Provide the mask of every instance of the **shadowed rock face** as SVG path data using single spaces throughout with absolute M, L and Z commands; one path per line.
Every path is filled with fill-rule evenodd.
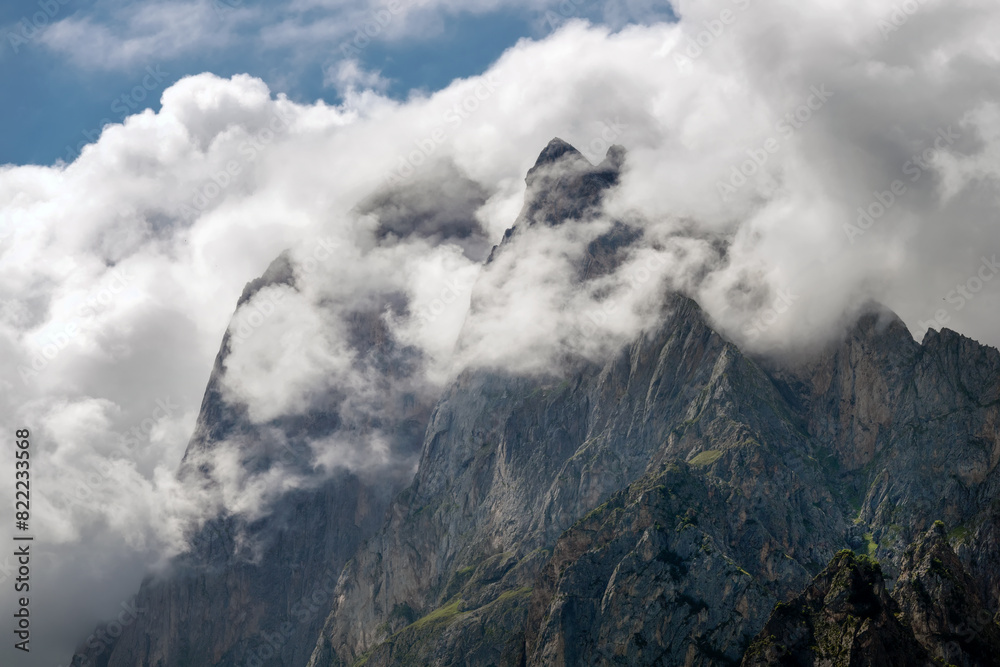
M 705 470 L 751 465 L 774 472 L 773 481 L 741 480 L 742 489 L 727 485 L 705 491 L 708 520 L 730 515 L 724 499 L 742 492 L 755 502 L 776 493 L 772 483 L 794 497 L 795 515 L 788 517 L 785 506 L 760 520 L 737 516 L 725 540 L 743 540 L 754 549 L 754 567 L 783 591 L 809 580 L 807 567 L 781 553 L 790 549 L 806 563 L 825 561 L 841 543 L 822 540 L 800 547 L 793 536 L 806 532 L 806 520 L 833 535 L 844 530 L 842 519 L 823 512 L 832 500 L 792 444 L 801 443 L 788 421 L 766 404 L 780 399 L 761 371 L 705 325 L 699 308 L 687 299 L 673 299 L 662 330 L 639 341 L 602 367 L 586 366 L 570 377 L 528 381 L 480 372 L 463 375 L 437 406 L 428 429 L 420 469 L 413 485 L 394 503 L 389 524 L 355 558 L 342 575 L 337 604 L 313 664 L 326 664 L 337 656 L 349 665 L 369 648 L 406 626 L 391 619 L 392 610 L 405 606 L 421 617 L 460 595 L 459 611 L 472 612 L 504 592 L 532 586 L 544 559 L 540 557 L 577 519 L 665 459 L 695 461 L 702 479 Z M 485 595 L 462 584 L 463 573 L 493 558 L 502 558 L 508 570 L 500 576 L 507 583 Z M 773 605 L 773 592 L 755 592 L 760 617 Z M 748 627 L 729 641 L 731 652 L 738 658 L 742 640 L 757 628 Z M 728 398 L 749 391 L 759 402 L 747 409 Z M 684 507 L 665 516 L 671 531 Z M 499 646 L 491 659 L 499 661 L 504 656 Z M 768 448 L 761 447 L 762 433 L 768 434 Z M 639 541 L 643 531 L 624 539 Z M 608 575 L 613 563 L 598 570 Z
M 866 557 L 856 557 L 848 550 L 838 555 L 804 592 L 786 604 L 778 605 L 744 657 L 742 665 L 926 665 L 945 664 L 966 667 L 1000 665 L 1000 627 L 985 606 L 973 580 L 948 543 L 943 522 L 938 522 L 906 551 L 900 565 L 901 573 L 890 595 L 880 566 Z
M 757 524 L 735 521 L 723 526 L 705 520 L 733 510 L 744 511 L 752 504 L 725 484 L 706 477 L 701 471 L 702 463 L 696 456 L 694 466 L 681 462 L 662 465 L 579 521 L 557 541 L 551 557 L 536 582 L 526 627 L 527 665 L 675 664 L 682 658 L 688 665 L 733 662 L 742 654 L 748 636 L 763 622 L 774 601 L 773 589 L 787 586 L 761 586 L 779 573 L 790 583 L 809 579 L 802 567 L 781 556 L 782 542 Z
M 599 208 L 605 191 L 618 183 L 620 171 L 625 159 L 625 150 L 620 146 L 611 146 L 603 163 L 594 167 L 576 148 L 557 138 L 552 140 L 542 152 L 534 165 L 528 172 L 525 180 L 527 187 L 524 207 L 515 224 L 533 224 L 558 225 L 570 220 L 579 219 Z
M 378 421 L 342 410 L 346 394 L 336 386 L 314 401 L 315 407 L 299 415 L 282 416 L 263 424 L 252 421 L 247 406 L 227 396 L 222 383 L 232 338 L 227 331 L 211 375 L 194 432 L 178 474 L 189 485 L 212 489 L 217 483 L 211 472 L 214 450 L 223 445 L 237 447 L 240 465 L 248 474 L 262 473 L 280 466 L 307 479 L 302 488 L 285 493 L 261 518 L 225 514 L 212 518 L 190 535 L 190 551 L 174 559 L 166 572 L 143 582 L 135 604 L 146 611 L 107 649 L 80 647 L 77 664 L 107 666 L 244 665 L 288 666 L 306 664 L 329 607 L 331 595 L 341 569 L 362 542 L 382 525 L 389 502 L 410 480 L 430 411 L 427 397 L 413 391 L 412 378 L 419 375 L 419 359 L 413 350 L 397 343 L 383 321 L 384 310 L 405 308 L 398 295 L 386 294 L 366 309 L 342 314 L 350 344 L 363 368 L 382 383 L 381 406 L 374 406 Z M 311 443 L 344 430 L 362 432 L 378 430 L 391 455 L 389 464 L 366 470 L 337 469 L 326 475 L 312 466 Z M 258 279 L 248 284 L 238 303 L 243 305 L 265 286 L 280 284 L 295 288 L 294 271 L 284 254 Z
M 917 542 L 905 550 L 900 567 L 901 572 L 892 595 L 898 603 L 916 638 L 930 653 L 931 657 L 961 667 L 1000 665 L 1000 627 L 984 601 L 977 581 L 971 576 L 948 543 L 945 525 L 941 522 L 935 522 L 931 529 Z
M 374 235 L 381 244 L 391 243 L 398 239 L 420 237 L 435 245 L 447 242 L 458 244 L 470 259 L 482 261 L 490 250 L 490 241 L 474 213 L 486 202 L 488 195 L 481 185 L 467 177 L 452 162 L 444 162 L 422 169 L 410 179 L 400 184 L 377 193 L 360 204 L 357 211 L 364 215 L 375 215 L 379 221 Z
M 193 537 L 192 552 L 176 559 L 164 575 L 144 581 L 134 603 L 142 612 L 107 651 L 79 648 L 89 662 L 78 660 L 76 664 L 171 667 L 175 665 L 300 665 L 306 662 L 324 617 L 340 568 L 359 543 L 380 525 L 392 491 L 349 473 L 340 473 L 317 491 L 289 493 L 266 520 L 248 523 L 232 517 L 212 521 Z M 246 536 L 253 540 L 252 552 L 246 551 Z
M 934 664 L 908 628 L 897 619 L 898 607 L 886 591 L 884 578 L 878 564 L 864 556 L 858 557 L 848 550 L 837 555 L 826 569 L 818 575 L 802 594 L 775 609 L 741 664 L 745 666 L 786 664 L 809 666 L 816 665 L 843 666 L 928 667 Z
M 577 149 L 556 137 L 545 148 L 527 174 L 525 202 L 514 224 L 506 231 L 500 244 L 494 247 L 487 261 L 492 262 L 497 252 L 506 245 L 518 231 L 535 225 L 556 226 L 572 220 L 584 220 L 599 214 L 603 198 L 609 189 L 617 185 L 625 159 L 625 148 L 616 145 L 609 148 L 606 159 L 595 167 Z M 616 228 L 591 244 L 591 255 L 600 258 L 611 254 L 639 238 L 642 231 L 617 223 Z
M 498 665 L 552 665 L 921 664 L 990 665 L 999 652 L 995 617 L 1000 589 L 1000 353 L 950 331 L 931 332 L 918 344 L 894 314 L 869 305 L 840 339 L 807 358 L 777 359 L 749 356 L 713 330 L 695 302 L 676 294 L 667 299 L 658 324 L 600 363 L 571 358 L 559 374 L 526 377 L 484 370 L 462 372 L 432 403 L 416 401 L 408 413 L 391 413 L 400 460 L 420 464 L 374 479 L 345 471 L 319 486 L 290 494 L 259 522 L 222 516 L 196 536 L 194 549 L 161 578 L 144 584 L 139 601 L 150 609 L 96 665 L 248 665 L 274 645 L 262 665 Z M 558 225 L 599 215 L 601 198 L 616 182 L 624 157 L 617 148 L 596 168 L 565 142 L 552 141 L 529 173 L 524 210 L 490 257 L 517 249 L 508 240 L 530 225 Z M 213 373 L 184 472 L 197 476 L 196 453 L 238 436 L 246 443 L 245 466 L 267 468 L 280 454 L 238 407 L 225 402 Z M 414 374 L 417 362 L 368 311 L 352 315 L 355 345 L 373 340 L 369 355 L 389 397 Z M 642 233 L 619 222 L 593 243 L 579 271 L 583 281 L 612 269 Z M 325 399 L 329 408 L 271 424 L 293 444 L 341 425 L 336 387 Z M 386 243 L 399 235 L 437 233 L 437 224 L 398 219 L 385 232 Z M 292 276 L 278 261 L 252 290 Z M 406 309 L 396 296 L 385 295 L 377 308 Z M 845 549 L 873 555 L 876 564 Z

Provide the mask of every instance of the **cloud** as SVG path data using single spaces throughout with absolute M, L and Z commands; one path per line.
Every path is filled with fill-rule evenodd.
M 137 64 L 148 64 L 152 61 L 160 62 L 190 53 L 225 48 L 234 37 L 234 27 L 251 16 L 253 12 L 221 2 L 200 0 L 189 2 L 162 2 L 144 3 L 141 7 L 131 3 L 113 4 L 109 16 L 78 12 L 56 21 L 41 31 L 40 41 L 51 50 L 70 58 L 74 65 L 100 69 L 127 69 Z M 219 9 L 220 5 L 229 14 L 223 22 Z
M 422 168 L 410 179 L 378 191 L 359 205 L 358 213 L 372 216 L 378 222 L 374 232 L 380 243 L 404 242 L 415 238 L 423 240 L 433 246 L 448 244 L 459 244 L 471 260 L 481 261 L 485 259 L 492 244 L 477 216 L 477 212 L 486 202 L 488 193 L 482 185 L 468 178 L 448 159 Z
M 618 0 L 599 4 L 590 0 L 436 0 L 377 2 L 366 0 L 327 2 L 256 3 L 243 0 L 190 0 L 181 3 L 161 2 L 143 3 L 142 7 L 119 0 L 111 0 L 65 14 L 58 13 L 38 26 L 41 42 L 50 50 L 66 58 L 70 66 L 91 69 L 121 70 L 227 50 L 285 52 L 290 60 L 302 63 L 322 62 L 326 68 L 325 80 L 328 85 L 338 84 L 345 76 L 350 79 L 351 62 L 373 42 L 399 42 L 403 40 L 427 40 L 439 37 L 449 19 L 499 12 L 516 12 L 533 22 L 538 35 L 550 32 L 570 20 L 587 18 L 618 28 L 630 23 L 669 19 L 670 11 L 652 0 Z M 384 81 L 375 79 L 370 82 L 385 85 Z
M 348 379 L 353 352 L 343 346 L 344 332 L 337 327 L 338 323 L 324 318 L 315 306 L 304 299 L 293 289 L 277 286 L 263 289 L 236 314 L 238 322 L 249 309 L 251 321 L 254 314 L 267 312 L 265 308 L 270 305 L 274 312 L 251 336 L 231 346 L 230 353 L 225 362 L 228 396 L 232 401 L 249 404 L 251 420 L 265 423 L 282 415 L 302 413 L 308 405 L 307 400 L 326 384 L 343 387 Z
M 351 93 L 355 93 L 358 89 L 385 92 L 389 86 L 390 81 L 381 76 L 379 71 L 366 71 L 357 59 L 346 59 L 326 68 L 324 78 L 324 85 L 335 88 L 341 96 L 346 96 Z
M 330 401 L 360 436 L 334 430 L 307 440 L 321 469 L 392 464 L 395 444 L 365 418 L 410 391 L 431 398 L 457 370 L 475 365 L 550 373 L 567 353 L 596 359 L 658 321 L 663 293 L 676 288 L 698 299 L 725 334 L 758 351 L 815 343 L 837 334 L 851 305 L 875 297 L 898 311 L 918 337 L 943 307 L 948 326 L 996 346 L 1000 281 L 985 281 L 961 303 L 947 299 L 957 286 L 975 287 L 983 259 L 1000 253 L 997 213 L 998 87 L 995 35 L 1000 12 L 987 2 L 925 3 L 903 20 L 886 0 L 847 10 L 842 3 L 678 2 L 681 23 L 609 29 L 572 21 L 546 40 L 520 42 L 481 76 L 456 81 L 442 91 L 394 102 L 356 80 L 357 93 L 340 106 L 295 103 L 248 76 L 185 78 L 164 91 L 160 112 L 146 111 L 111 126 L 70 165 L 0 167 L 0 427 L 32 429 L 38 499 L 33 522 L 50 567 L 38 585 L 39 607 L 63 609 L 46 635 L 67 638 L 54 660 L 133 591 L 147 566 L 183 547 L 184 528 L 220 507 L 263 512 L 262 499 L 313 480 L 292 468 L 248 477 L 239 440 L 220 447 L 216 465 L 225 493 L 207 499 L 174 475 L 187 444 L 220 341 L 246 318 L 253 334 L 234 341 L 225 371 L 226 395 L 247 407 L 269 448 L 281 446 L 273 423 Z M 571 224 L 525 226 L 484 269 L 482 261 L 522 209 L 525 173 L 552 137 L 562 137 L 595 163 L 615 143 L 629 151 L 606 206 Z M 231 318 L 242 288 L 288 249 L 296 281 L 262 289 Z M 399 386 L 362 344 L 366 331 L 397 347 Z M 619 224 L 634 232 L 600 271 L 579 272 Z

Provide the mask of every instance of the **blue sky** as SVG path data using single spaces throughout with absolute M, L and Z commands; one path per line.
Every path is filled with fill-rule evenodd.
M 671 17 L 669 4 L 627 1 L 608 3 L 585 0 L 463 3 L 457 11 L 447 2 L 400 2 L 401 13 L 388 14 L 385 2 L 303 0 L 275 5 L 244 0 L 198 0 L 176 3 L 126 3 L 113 0 L 15 0 L 0 4 L 0 90 L 4 92 L 0 113 L 0 164 L 52 164 L 58 159 L 72 161 L 82 145 L 96 138 L 104 122 L 120 122 L 125 112 L 134 113 L 146 107 L 158 108 L 161 91 L 182 77 L 207 71 L 223 76 L 245 72 L 263 79 L 274 93 L 286 93 L 292 100 L 339 102 L 342 96 L 326 73 L 344 59 L 344 49 L 366 25 L 376 37 L 351 53 L 364 71 L 380 72 L 391 97 L 404 98 L 414 90 L 437 91 L 454 79 L 479 74 L 519 38 L 542 38 L 568 19 L 579 18 L 621 26 L 632 22 Z M 408 5 L 419 5 L 422 9 L 409 11 Z

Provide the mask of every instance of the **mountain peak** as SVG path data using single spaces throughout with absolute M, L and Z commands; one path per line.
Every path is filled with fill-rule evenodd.
M 598 167 L 598 169 L 618 172 L 624 163 L 627 152 L 627 150 L 623 145 L 615 144 L 609 147 L 604 160 Z
M 558 137 L 554 137 L 547 145 L 539 155 L 532 170 L 541 166 L 554 163 L 560 160 L 568 154 L 574 157 L 584 158 L 581 152 L 572 145 Z
M 565 161 L 571 165 L 573 169 L 578 170 L 617 174 L 624 162 L 627 151 L 625 147 L 617 144 L 610 146 L 607 151 L 604 159 L 597 166 L 593 165 L 587 157 L 571 144 L 558 137 L 554 137 L 541 152 L 532 168 L 528 171 L 526 181 L 531 185 L 533 173 L 560 162 Z
M 260 290 L 268 286 L 280 284 L 295 287 L 295 275 L 290 253 L 287 249 L 279 254 L 277 258 L 273 260 L 261 276 L 247 283 L 237 302 L 237 308 L 248 302 Z
M 858 310 L 853 326 L 848 329 L 848 339 L 881 349 L 894 358 L 907 357 L 916 353 L 920 347 L 901 318 L 890 308 L 876 301 L 868 301 Z
M 625 148 L 613 145 L 600 165 L 595 166 L 576 148 L 559 138 L 555 138 L 548 144 L 526 176 L 527 189 L 524 208 L 515 224 L 541 222 L 550 226 L 560 224 L 568 219 L 580 218 L 597 211 L 605 191 L 618 183 L 620 168 L 624 160 Z

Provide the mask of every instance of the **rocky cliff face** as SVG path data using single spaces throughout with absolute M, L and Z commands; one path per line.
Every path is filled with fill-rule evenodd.
M 944 524 L 937 520 L 928 532 L 905 551 L 900 566 L 901 571 L 893 595 L 918 642 L 925 647 L 933 659 L 962 667 L 978 665 L 1000 665 L 1000 629 L 981 593 L 980 584 L 968 571 L 950 546 Z
M 402 407 L 387 408 L 381 424 L 361 424 L 342 407 L 344 395 L 335 387 L 314 408 L 296 416 L 283 416 L 260 424 L 251 419 L 246 405 L 225 392 L 222 379 L 231 346 L 231 333 L 225 335 L 179 475 L 190 485 L 205 489 L 208 495 L 221 483 L 213 473 L 214 454 L 221 445 L 237 447 L 240 468 L 249 475 L 282 467 L 304 477 L 306 484 L 283 495 L 259 517 L 225 514 L 215 516 L 190 534 L 191 550 L 175 559 L 166 571 L 144 581 L 135 603 L 146 610 L 108 649 L 81 647 L 75 660 L 79 665 L 172 667 L 181 665 L 272 666 L 305 665 L 328 611 L 331 595 L 341 569 L 360 544 L 382 525 L 389 502 L 409 482 L 431 406 L 419 395 L 408 393 L 408 377 L 413 374 L 413 352 L 393 341 L 380 316 L 393 295 L 365 310 L 345 316 L 358 359 L 383 380 L 385 403 Z M 369 470 L 337 469 L 326 475 L 312 468 L 309 443 L 348 429 L 378 428 L 391 453 L 391 465 Z M 245 305 L 263 288 L 279 284 L 295 288 L 295 273 L 286 255 L 278 258 L 261 278 L 247 285 L 237 307 Z
M 714 331 L 696 303 L 678 294 L 668 297 L 655 326 L 603 361 L 568 355 L 560 371 L 524 376 L 485 368 L 461 372 L 432 405 L 419 404 L 393 428 L 401 456 L 420 451 L 416 474 L 367 478 L 345 470 L 319 487 L 290 494 L 260 523 L 222 516 L 168 576 L 143 585 L 142 599 L 154 610 L 115 645 L 108 664 L 272 665 L 545 665 L 926 664 L 991 665 L 999 653 L 995 612 L 1000 602 L 1000 353 L 945 329 L 916 343 L 896 315 L 872 304 L 861 309 L 844 335 L 808 358 L 762 358 L 749 355 Z M 566 143 L 554 139 L 528 175 L 525 207 L 487 262 L 513 251 L 512 238 L 533 225 L 557 226 L 593 215 L 624 162 L 617 147 L 595 168 Z M 190 456 L 238 433 L 246 447 L 248 468 L 272 466 L 275 453 L 253 425 L 210 384 Z M 619 222 L 591 245 L 578 270 L 581 282 L 598 278 L 616 265 L 642 232 Z M 406 377 L 408 354 L 361 312 L 357 339 L 385 341 L 375 349 L 389 392 Z M 338 427 L 335 408 L 269 425 L 281 432 L 309 434 Z M 294 278 L 278 262 L 261 283 Z M 240 550 L 250 536 L 262 558 L 249 559 Z M 297 623 L 294 606 L 305 598 L 312 612 Z M 387 238 L 410 227 L 397 220 Z
M 919 540 L 906 549 L 894 590 L 890 594 L 880 565 L 866 556 L 857 556 L 846 550 L 837 555 L 826 569 L 799 595 L 787 604 L 778 604 L 740 663 L 746 667 L 757 665 L 942 665 L 981 666 L 1000 665 L 1000 627 L 985 606 L 974 581 L 948 544 L 944 524 L 938 520 Z
M 934 664 L 908 628 L 898 617 L 898 606 L 888 594 L 880 566 L 865 556 L 858 557 L 846 550 L 836 556 L 828 567 L 820 573 L 802 594 L 776 608 L 741 664 L 745 666 L 778 664 L 848 666 L 927 667 Z

